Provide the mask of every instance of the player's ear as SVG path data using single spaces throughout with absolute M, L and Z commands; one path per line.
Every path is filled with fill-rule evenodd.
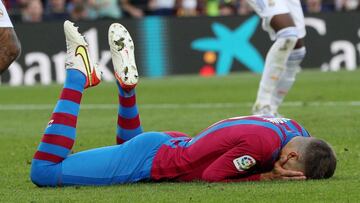
M 297 152 L 293 151 L 291 152 L 287 155 L 287 158 L 288 160 L 293 159 L 298 160 L 299 158 L 299 154 Z

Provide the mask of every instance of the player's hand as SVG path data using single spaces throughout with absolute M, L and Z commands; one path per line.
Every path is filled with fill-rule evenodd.
M 282 160 L 280 160 L 275 163 L 273 170 L 267 173 L 265 173 L 261 174 L 261 180 L 305 180 L 306 178 L 306 177 L 302 172 L 291 170 L 285 169 L 283 168 L 283 164 L 284 164 Z

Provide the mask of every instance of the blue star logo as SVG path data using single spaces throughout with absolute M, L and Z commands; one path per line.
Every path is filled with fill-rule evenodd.
M 212 24 L 212 29 L 216 37 L 217 38 L 202 38 L 194 40 L 191 45 L 193 49 L 201 51 L 213 51 L 218 53 L 218 60 L 216 66 L 216 71 L 218 75 L 225 75 L 229 73 L 234 59 L 239 61 L 252 71 L 257 73 L 261 73 L 263 69 L 264 65 L 263 57 L 261 55 L 253 45 L 251 44 L 250 39 L 253 35 L 256 29 L 260 19 L 255 15 L 246 21 L 233 31 L 224 25 L 219 23 Z

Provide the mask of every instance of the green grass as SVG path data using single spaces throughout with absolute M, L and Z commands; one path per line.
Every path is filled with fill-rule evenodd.
M 360 198 L 360 106 L 349 106 L 348 101 L 360 101 L 360 71 L 351 72 L 323 73 L 315 71 L 305 71 L 300 74 L 294 87 L 286 99 L 286 103 L 281 109 L 281 113 L 302 123 L 313 135 L 327 140 L 333 145 L 338 157 L 338 166 L 335 176 L 329 180 L 296 182 L 256 182 L 250 183 L 212 184 L 199 182 L 189 183 L 145 183 L 104 187 L 37 188 L 29 179 L 30 163 L 51 113 L 51 109 L 47 108 L 40 110 L 8 110 L 15 104 L 34 104 L 38 105 L 55 104 L 61 87 L 60 85 L 26 87 L 14 87 L 0 86 L 0 202 L 50 202 L 69 201 L 94 202 L 100 201 L 107 202 L 272 202 L 358 202 Z M 225 77 L 203 78 L 192 76 L 171 77 L 158 80 L 142 79 L 137 90 L 142 122 L 146 131 L 178 130 L 192 135 L 218 120 L 250 113 L 250 105 L 255 98 L 259 76 L 248 73 L 243 73 Z M 105 83 L 98 87 L 86 91 L 83 100 L 83 104 L 113 104 L 114 108 L 81 110 L 78 125 L 78 135 L 74 152 L 91 148 L 113 144 L 115 139 L 117 92 L 115 84 Z M 297 106 L 285 105 L 293 101 L 301 102 Z M 218 103 L 231 105 L 220 109 Z M 179 106 L 159 106 L 162 104 L 174 104 Z M 339 102 L 334 105 L 326 103 L 330 101 Z M 318 105 L 314 102 L 328 105 Z

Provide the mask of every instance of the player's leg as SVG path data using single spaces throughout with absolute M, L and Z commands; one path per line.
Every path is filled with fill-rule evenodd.
M 278 112 L 278 108 L 282 103 L 285 97 L 286 96 L 293 85 L 296 79 L 297 74 L 301 69 L 300 65 L 304 58 L 306 53 L 306 50 L 304 46 L 298 47 L 300 48 L 295 47 L 295 49 L 291 52 L 286 64 L 288 66 L 287 67 L 279 81 L 274 92 L 273 96 L 271 100 L 271 108 L 274 112 Z
M 84 88 L 85 88 L 97 85 L 100 81 L 100 74 L 93 65 L 92 61 L 90 60 L 87 45 L 83 37 L 78 32 L 76 28 L 69 21 L 65 21 L 64 27 L 67 45 L 66 74 L 66 79 L 59 99 L 52 114 L 51 119 L 45 131 L 42 139 L 32 161 L 31 178 L 34 183 L 41 186 L 56 186 L 59 180 L 58 178 L 61 172 L 61 165 L 63 160 L 67 158 L 73 146 L 75 140 L 77 119 L 79 112 L 82 95 Z
M 118 112 L 117 133 L 117 144 L 121 144 L 129 140 L 143 132 L 140 122 L 139 114 L 136 102 L 135 86 L 138 82 L 138 75 L 134 53 L 134 43 L 129 33 L 124 26 L 117 23 L 115 23 L 110 26 L 108 35 L 109 44 L 112 55 L 112 59 L 114 68 L 115 76 L 117 80 L 119 104 Z
M 281 77 L 282 77 L 286 69 L 286 63 L 289 56 L 291 52 L 295 46 L 297 39 L 297 31 L 295 26 L 289 14 L 282 14 L 273 16 L 271 23 L 271 27 L 275 30 L 276 34 L 276 39 L 275 41 L 266 55 L 264 71 L 261 79 L 257 95 L 257 98 L 253 108 L 253 114 L 277 114 L 276 110 L 271 108 L 271 100 Z
M 0 74 L 6 70 L 10 65 L 20 54 L 21 50 L 20 43 L 18 39 L 12 24 L 5 8 L 2 2 L 0 0 L 0 55 Z
M 298 38 L 298 33 L 294 23 L 289 13 L 289 9 L 284 1 L 280 0 L 267 1 L 263 0 L 247 0 L 254 9 L 263 19 L 263 28 L 268 31 L 271 37 L 274 41 L 266 56 L 264 71 L 260 83 L 256 101 L 253 108 L 253 114 L 273 114 L 271 107 L 271 98 L 276 87 L 280 77 L 282 76 L 286 68 L 286 62 L 291 51 L 294 47 Z
M 45 132 L 43 140 L 39 147 L 38 151 L 35 155 L 32 165 L 32 178 L 33 182 L 40 186 L 93 185 L 106 185 L 135 182 L 150 179 L 153 159 L 158 150 L 164 142 L 168 141 L 171 137 L 163 133 L 151 132 L 153 133 L 145 133 L 141 136 L 137 136 L 124 144 L 94 149 L 81 152 L 66 157 L 69 152 L 74 142 L 75 134 L 76 118 L 78 114 L 82 92 L 88 81 L 92 81 L 90 76 L 97 76 L 97 73 L 87 75 L 86 79 L 78 70 L 67 70 L 67 76 L 64 89 L 61 98 L 57 104 L 54 112 L 53 118 Z M 73 56 L 78 56 L 83 59 L 87 57 L 87 49 L 84 49 L 80 56 L 69 49 L 73 49 L 70 42 L 68 46 L 68 54 L 67 67 L 79 67 Z M 75 43 L 77 37 L 72 36 L 70 41 Z M 63 117 L 54 116 L 55 114 L 59 114 L 63 116 L 67 115 L 67 118 Z M 65 32 L 68 40 L 69 33 Z M 68 90 L 74 95 L 69 95 Z M 96 85 L 96 83 L 90 83 L 89 84 Z M 80 71 L 86 74 L 86 71 Z
M 305 37 L 306 33 L 304 19 L 303 10 L 302 12 L 301 4 L 299 0 L 289 0 L 285 2 L 287 2 L 290 13 L 292 18 L 295 23 L 296 27 L 298 30 L 298 37 L 300 38 L 297 42 L 294 49 L 291 52 L 286 64 L 286 69 L 284 73 L 280 78 L 273 95 L 271 103 L 271 107 L 276 113 L 279 106 L 280 106 L 284 98 L 287 94 L 293 85 L 295 81 L 297 73 L 299 72 L 301 68 L 300 65 L 306 55 L 306 51 L 303 38 Z
M 142 133 L 143 131 L 140 120 L 138 109 L 136 102 L 136 97 L 135 88 L 129 91 L 125 91 L 120 85 L 117 81 L 119 105 L 118 110 L 117 129 L 116 138 L 117 144 L 121 144 L 125 142 Z

